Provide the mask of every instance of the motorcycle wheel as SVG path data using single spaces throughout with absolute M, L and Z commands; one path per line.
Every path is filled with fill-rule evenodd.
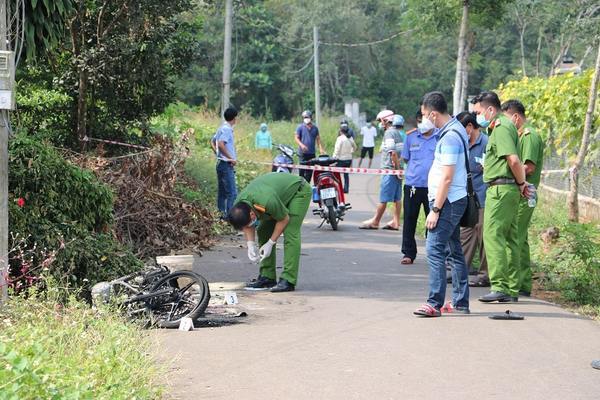
M 334 231 L 338 229 L 338 221 L 336 213 L 336 211 L 333 205 L 328 205 L 328 216 L 329 222 L 331 226 Z

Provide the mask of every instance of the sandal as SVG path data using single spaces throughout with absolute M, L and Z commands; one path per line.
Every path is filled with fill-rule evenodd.
M 426 303 L 421 306 L 416 310 L 413 313 L 414 315 L 426 317 L 439 317 L 441 316 L 441 312 L 429 304 Z
M 414 260 L 411 258 L 406 256 L 402 258 L 401 263 L 401 264 L 406 265 L 408 265 L 413 264 Z
M 399 231 L 399 228 L 395 228 L 389 225 L 385 225 L 382 229 L 386 230 Z
M 373 230 L 378 230 L 379 228 L 380 227 L 376 227 L 371 225 L 362 225 L 358 227 L 360 228 L 358 229 Z

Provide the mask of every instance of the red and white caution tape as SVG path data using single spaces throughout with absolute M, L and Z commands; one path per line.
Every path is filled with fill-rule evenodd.
M 104 143 L 117 145 L 121 146 L 134 148 L 138 149 L 149 150 L 150 148 L 145 146 L 137 145 L 110 140 L 101 139 L 84 136 L 83 141 L 94 141 Z
M 282 167 L 286 168 L 299 169 L 321 171 L 326 171 L 344 173 L 357 174 L 380 175 L 392 175 L 403 176 L 404 170 L 382 169 L 363 168 L 345 167 L 340 167 L 322 166 L 316 165 L 312 166 L 304 165 L 291 164 L 269 163 L 260 163 L 263 164 L 272 165 L 276 167 Z

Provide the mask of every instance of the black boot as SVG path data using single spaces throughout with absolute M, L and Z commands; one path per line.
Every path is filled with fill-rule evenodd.
M 254 279 L 246 284 L 245 288 L 248 290 L 265 290 L 273 287 L 276 286 L 276 281 L 273 279 L 267 278 L 259 275 L 257 279 Z
M 282 278 L 281 278 L 277 284 L 277 285 L 273 287 L 270 291 L 274 293 L 281 292 L 295 291 L 295 286 L 286 280 Z

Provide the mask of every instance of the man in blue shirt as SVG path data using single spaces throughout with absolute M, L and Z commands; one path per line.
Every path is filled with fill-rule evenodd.
M 415 117 L 418 123 L 417 129 L 409 133 L 406 137 L 401 156 L 407 164 L 404 173 L 405 178 L 403 207 L 404 211 L 403 219 L 402 248 L 403 258 L 400 264 L 412 264 L 417 254 L 417 247 L 415 239 L 415 232 L 420 210 L 422 205 L 426 218 L 429 213 L 429 206 L 427 182 L 429 171 L 433 162 L 438 136 L 435 128 L 425 131 L 421 123 L 422 115 L 420 109 Z
M 469 166 L 472 176 L 473 186 L 480 204 L 479 215 L 479 220 L 476 226 L 471 228 L 467 227 L 461 227 L 461 242 L 467 266 L 471 270 L 475 252 L 479 251 L 480 268 L 478 277 L 473 281 L 469 281 L 469 286 L 480 287 L 489 287 L 490 284 L 487 270 L 487 262 L 483 240 L 483 226 L 485 201 L 487 186 L 483 180 L 483 162 L 488 141 L 488 136 L 480 131 L 480 126 L 476 120 L 476 114 L 467 112 L 463 112 L 455 116 L 465 128 L 469 137 Z
M 312 114 L 309 110 L 302 113 L 303 123 L 297 127 L 295 135 L 295 140 L 299 147 L 298 151 L 299 155 L 300 161 L 306 161 L 314 158 L 316 154 L 316 145 L 318 145 L 320 153 L 324 153 L 319 134 L 318 127 L 312 123 Z M 299 169 L 299 175 L 304 177 L 309 184 L 312 177 L 312 170 Z
M 466 164 L 468 155 L 466 149 L 468 138 L 464 127 L 454 118 L 449 115 L 445 98 L 441 92 L 431 92 L 424 96 L 421 107 L 423 118 L 422 125 L 425 130 L 439 128 L 439 139 L 436 146 L 434 160 L 428 175 L 428 196 L 431 210 L 426 219 L 426 225 L 428 232 L 426 243 L 427 256 L 429 267 L 429 295 L 426 303 L 414 311 L 415 315 L 430 317 L 440 317 L 442 308 L 445 312 L 469 313 L 469 296 L 468 273 L 460 241 L 460 222 L 467 205 L 467 184 Z M 453 281 L 452 300 L 445 304 L 446 278 L 446 259 L 452 267 Z
M 232 207 L 237 196 L 237 192 L 235 174 L 235 167 L 237 160 L 234 138 L 233 126 L 235 125 L 238 112 L 235 108 L 230 107 L 225 110 L 224 115 L 225 121 L 217 131 L 213 138 L 213 142 L 215 146 L 217 161 L 216 168 L 218 184 L 217 203 L 217 207 L 221 214 L 221 218 L 226 218 L 229 210 Z

